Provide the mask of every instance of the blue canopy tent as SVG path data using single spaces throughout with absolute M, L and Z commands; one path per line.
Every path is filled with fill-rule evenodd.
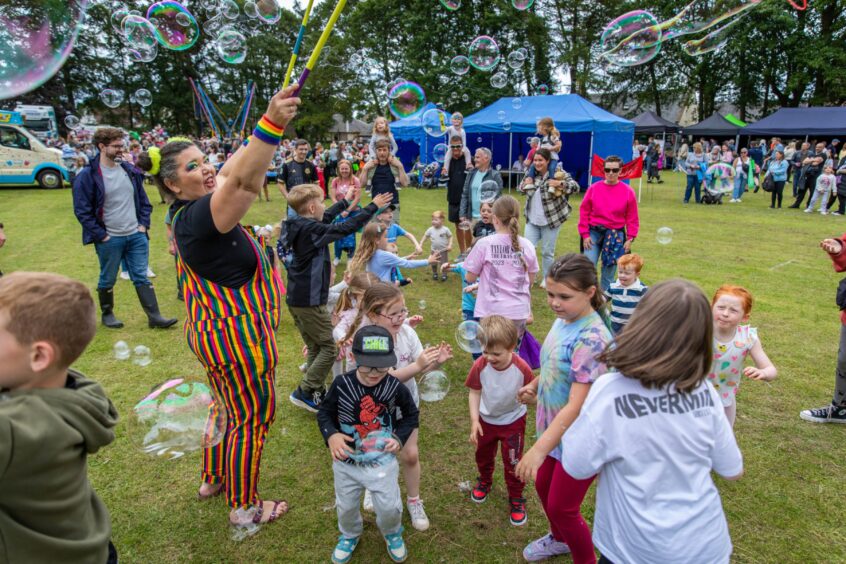
M 428 103 L 422 110 L 415 115 L 397 120 L 390 123 L 391 132 L 397 142 L 398 147 L 397 156 L 408 171 L 419 154 L 423 163 L 433 162 L 432 150 L 436 144 L 445 142 L 441 139 L 429 136 L 424 130 L 421 119 L 424 112 L 437 107 L 432 103 Z
M 527 142 L 529 138 L 535 136 L 537 121 L 543 117 L 551 117 L 562 136 L 562 149 L 559 153 L 563 167 L 585 188 L 590 184 L 590 173 L 592 157 L 594 153 L 604 158 L 613 154 L 619 155 L 625 160 L 630 155 L 635 129 L 635 123 L 607 112 L 577 94 L 521 97 L 518 105 L 513 97 L 504 97 L 485 108 L 465 118 L 464 122 L 470 151 L 482 146 L 490 148 L 493 154 L 493 166 L 500 165 L 502 170 L 510 170 L 512 164 L 521 155 L 526 155 L 530 148 Z

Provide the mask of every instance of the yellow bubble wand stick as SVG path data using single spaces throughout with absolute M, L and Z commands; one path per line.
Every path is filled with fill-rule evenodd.
M 306 10 L 305 10 L 301 24 L 288 67 L 284 79 L 282 89 L 286 88 L 288 86 L 293 70 L 295 64 L 297 60 L 310 14 L 314 0 L 309 0 Z
M 326 25 L 307 63 L 298 80 L 298 85 L 294 95 L 297 95 L 306 81 L 330 35 L 346 3 L 346 0 L 339 0 Z

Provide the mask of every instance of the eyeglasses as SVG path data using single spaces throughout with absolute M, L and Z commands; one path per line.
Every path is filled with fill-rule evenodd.
M 605 173 L 615 174 L 620 172 L 620 169 L 618 168 L 607 168 L 607 167 L 603 169 Z
M 378 315 L 387 319 L 394 323 L 400 323 L 408 316 L 409 310 L 404 308 L 398 314 L 391 316 L 380 313 Z
M 118 145 L 111 144 L 113 145 L 108 145 L 109 148 L 116 149 L 124 149 L 126 145 L 122 144 Z
M 367 375 L 375 374 L 379 375 L 382 374 L 386 374 L 393 368 L 391 367 L 380 368 L 374 367 L 365 367 L 359 366 L 358 369 L 362 374 Z

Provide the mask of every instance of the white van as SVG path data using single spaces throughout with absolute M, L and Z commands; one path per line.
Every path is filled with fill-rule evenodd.
M 69 173 L 62 163 L 61 150 L 47 147 L 31 132 L 24 127 L 22 117 L 16 112 L 0 111 L 0 185 L 28 185 L 37 184 L 43 188 L 61 188 L 69 178 Z

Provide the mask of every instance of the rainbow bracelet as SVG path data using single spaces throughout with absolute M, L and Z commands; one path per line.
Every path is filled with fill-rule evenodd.
M 272 145 L 277 145 L 280 143 L 284 129 L 281 127 L 275 124 L 265 115 L 263 115 L 253 132 L 253 137 Z

